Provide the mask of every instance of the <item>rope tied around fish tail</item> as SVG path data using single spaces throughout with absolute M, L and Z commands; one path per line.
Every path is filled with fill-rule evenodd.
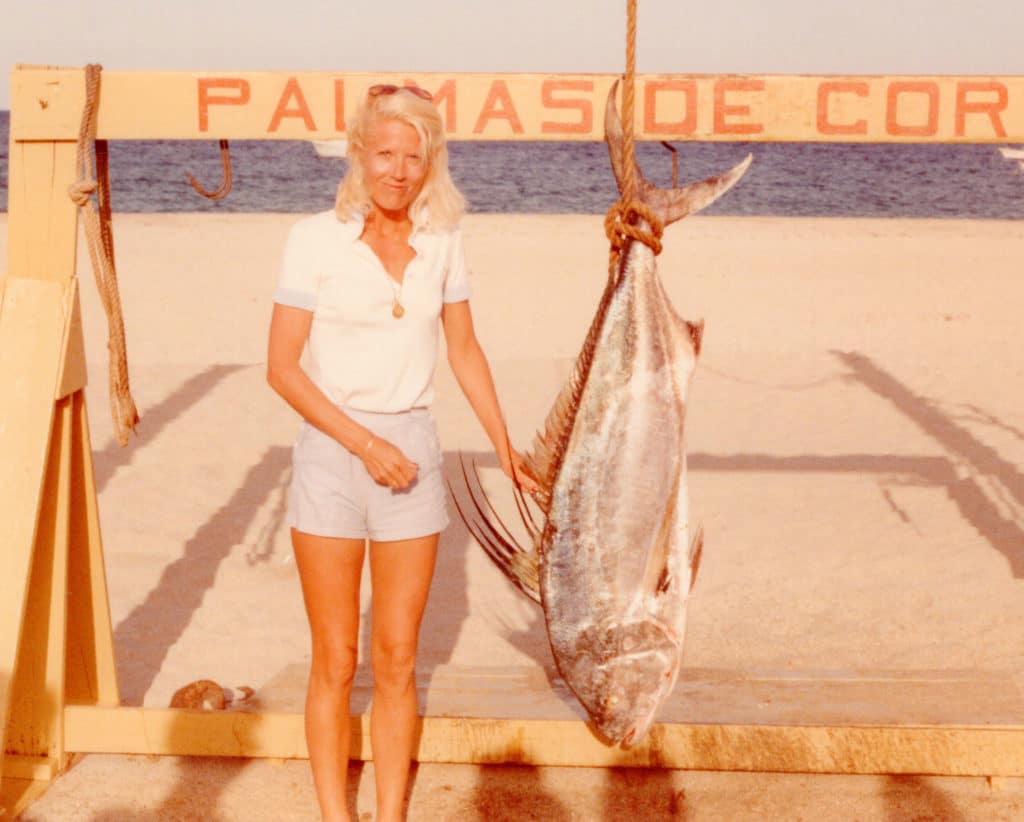
M 637 0 L 627 0 L 626 67 L 623 86 L 623 129 L 621 198 L 608 210 L 605 220 L 605 232 L 610 242 L 609 270 L 614 275 L 622 252 L 632 240 L 642 242 L 657 255 L 662 251 L 661 237 L 663 232 L 663 224 L 651 208 L 638 197 L 634 155 L 634 86 L 636 67 Z M 646 224 L 646 230 L 640 226 L 641 220 Z
M 614 272 L 622 252 L 631 241 L 641 242 L 649 247 L 656 256 L 662 252 L 661 239 L 664 227 L 652 208 L 639 200 L 619 200 L 608 211 L 605 218 L 605 232 L 610 242 L 609 271 Z M 639 225 L 641 220 L 646 223 L 646 228 Z
M 68 194 L 82 214 L 90 257 L 99 295 L 108 320 L 109 382 L 109 396 L 115 433 L 121 446 L 125 445 L 139 418 L 129 384 L 125 331 L 115 266 L 111 216 L 109 161 L 106 140 L 96 140 L 96 124 L 99 101 L 101 66 L 91 63 L 85 69 L 86 97 L 77 145 L 76 164 L 80 178 L 69 187 Z

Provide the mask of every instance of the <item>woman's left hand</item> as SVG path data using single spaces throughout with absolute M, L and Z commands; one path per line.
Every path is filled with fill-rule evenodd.
M 521 489 L 531 494 L 541 489 L 538 483 L 529 472 L 524 459 L 522 455 L 514 449 L 510 449 L 511 456 L 503 456 L 501 460 L 501 466 L 506 475 L 513 479 Z

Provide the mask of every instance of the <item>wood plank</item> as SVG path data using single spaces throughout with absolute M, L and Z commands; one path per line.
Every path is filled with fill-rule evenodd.
M 19 646 L 25 615 L 30 572 L 37 529 L 55 405 L 53 400 L 64 325 L 62 283 L 11 277 L 7 281 L 0 317 L 0 434 L 0 544 L 5 548 L 0 553 L 0 671 L 16 678 Z M 0 681 L 0 714 L 6 730 L 11 680 Z
M 73 478 L 70 523 L 70 538 L 66 688 L 67 701 L 79 704 L 118 705 L 120 700 L 115 660 L 111 619 L 87 410 L 84 392 L 80 391 L 72 395 L 74 404 L 72 442 L 73 456 Z
M 673 693 L 659 711 L 658 719 L 666 724 L 793 725 L 979 726 L 1012 727 L 1024 725 L 1024 696 L 1017 680 L 1011 672 L 854 670 L 850 671 L 738 670 L 685 668 Z M 416 680 L 420 713 L 430 716 L 548 720 L 584 720 L 586 714 L 554 670 L 533 666 L 498 667 L 445 665 L 417 672 Z M 293 665 L 259 688 L 256 696 L 261 710 L 301 712 L 309 668 Z M 367 667 L 360 667 L 353 683 L 352 708 L 359 713 L 371 703 L 372 677 Z
M 586 725 L 578 721 L 428 717 L 419 722 L 416 760 L 425 762 L 515 763 L 543 766 L 656 767 L 711 770 L 862 774 L 868 773 L 998 776 L 1024 776 L 1024 728 L 930 727 L 766 726 L 657 724 L 637 747 L 628 751 L 608 747 L 597 740 Z M 159 709 L 68 706 L 65 711 L 67 744 L 70 751 L 137 754 L 242 756 L 305 758 L 302 714 L 182 711 Z M 368 716 L 354 717 L 356 729 L 352 757 L 370 759 Z
M 50 757 L 41 757 L 25 756 L 8 754 L 4 761 L 4 778 L 9 778 L 27 780 L 51 780 L 57 773 L 56 761 Z
M 8 205 L 8 276 L 53 280 L 66 284 L 74 275 L 76 262 L 77 224 L 77 208 L 68 196 L 68 188 L 75 179 L 75 142 L 18 143 L 12 140 L 10 147 Z M 12 110 L 12 124 L 19 115 Z
M 296 714 L 256 713 L 228 711 L 212 712 L 131 707 L 99 707 L 70 705 L 65 708 L 65 732 L 70 751 L 100 753 L 177 753 L 204 756 L 244 756 L 286 758 L 307 758 L 302 715 Z M 356 721 L 355 750 L 361 751 L 359 725 Z
M 62 348 L 62 354 L 59 370 L 59 379 L 55 397 L 60 400 L 85 387 L 87 383 L 87 373 L 85 347 L 81 315 L 78 277 L 73 277 L 65 294 L 65 312 L 67 320 Z
M 55 772 L 61 768 L 63 760 L 63 724 L 68 533 L 72 456 L 71 452 L 72 404 L 70 399 L 59 402 L 54 416 L 52 435 L 27 596 L 30 605 L 25 612 L 18 657 L 10 690 L 10 701 L 5 746 L 7 751 L 34 758 L 41 757 L 49 759 Z M 4 772 L 10 774 L 5 761 Z
M 102 78 L 102 104 L 97 125 L 100 139 L 323 139 L 342 135 L 345 123 L 371 83 L 415 83 L 433 92 L 446 122 L 450 140 L 603 140 L 604 101 L 616 74 L 506 74 L 417 72 L 365 73 L 258 71 L 104 71 Z M 638 139 L 659 140 L 867 142 L 1018 142 L 1024 139 L 1024 76 L 904 76 L 708 75 L 664 74 L 636 77 L 636 131 Z M 16 69 L 12 76 L 12 140 L 74 140 L 84 99 L 83 70 Z
M 50 784 L 49 780 L 38 780 L 11 778 L 3 777 L 0 781 L 0 819 L 17 819 L 24 809 L 43 794 Z

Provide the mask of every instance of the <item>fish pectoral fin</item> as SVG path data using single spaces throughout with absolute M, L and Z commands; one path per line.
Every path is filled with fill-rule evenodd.
M 668 496 L 668 504 L 663 512 L 661 522 L 648 559 L 644 577 L 644 590 L 657 595 L 666 593 L 674 582 L 669 566 L 670 544 L 670 538 L 676 507 L 680 478 L 677 476 Z
M 503 574 L 525 594 L 541 605 L 539 585 L 539 558 L 536 547 L 539 540 L 539 530 L 532 520 L 519 491 L 516 501 L 519 514 L 535 543 L 533 550 L 526 550 L 518 542 L 500 518 L 483 490 L 474 466 L 474 475 L 476 479 L 475 491 L 460 453 L 460 464 L 468 495 L 476 512 L 476 517 L 471 520 L 463 510 L 450 483 L 449 488 L 455 506 L 468 531 Z M 485 511 L 483 505 L 490 511 L 490 517 Z
M 699 523 L 692 538 L 689 550 L 688 561 L 690 569 L 690 591 L 694 587 L 702 555 L 704 539 L 704 531 L 702 523 Z

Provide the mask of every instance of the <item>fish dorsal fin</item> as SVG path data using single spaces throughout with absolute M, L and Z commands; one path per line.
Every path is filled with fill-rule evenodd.
M 557 478 L 590 370 L 599 335 L 610 302 L 620 278 L 619 273 L 626 262 L 628 255 L 623 252 L 615 269 L 609 273 L 609 279 L 584 343 L 575 363 L 572 373 L 558 395 L 545 421 L 544 428 L 535 435 L 532 449 L 524 455 L 528 469 L 541 487 L 532 496 L 545 515 L 549 513 L 552 489 Z

